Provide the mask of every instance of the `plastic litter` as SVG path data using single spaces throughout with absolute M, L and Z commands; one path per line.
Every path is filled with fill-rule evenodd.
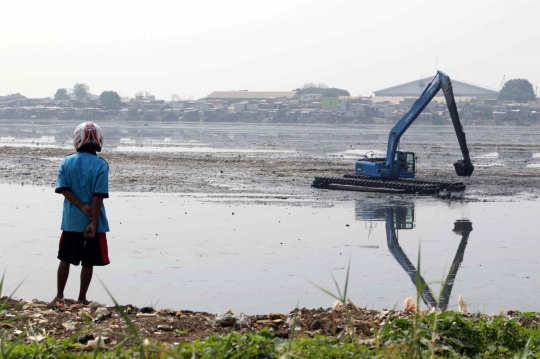
M 151 314 L 155 312 L 156 310 L 154 308 L 150 307 L 143 307 L 139 309 L 139 312 L 142 313 L 147 314 Z
M 415 300 L 411 297 L 407 297 L 404 301 L 403 303 L 404 307 L 405 307 L 404 312 L 415 312 L 417 308 L 417 304 Z
M 96 317 L 96 318 L 91 321 L 94 323 L 98 323 L 104 321 L 106 319 L 111 318 L 112 314 L 110 312 L 106 315 L 101 314 Z
M 28 340 L 32 341 L 39 342 L 43 341 L 45 338 L 44 336 L 40 334 L 35 334 L 37 335 L 29 336 L 28 335 Z
M 97 338 L 88 341 L 85 347 L 88 348 L 92 348 L 92 349 L 96 348 L 96 347 L 99 341 L 100 348 L 101 347 L 108 342 L 110 342 L 109 338 L 103 337 L 99 337 L 101 338 Z
M 339 310 L 343 310 L 344 308 L 343 304 L 340 300 L 336 300 L 333 304 L 332 308 L 334 311 Z
M 461 295 L 459 295 L 458 300 L 458 311 L 463 315 L 468 314 L 467 305 L 466 301 L 463 299 Z
M 105 315 L 105 316 L 109 314 L 109 311 L 106 309 L 108 308 L 100 307 L 95 310 L 95 315 Z
M 71 321 L 67 322 L 62 323 L 62 326 L 67 330 L 75 330 L 75 326 L 73 322 Z
M 89 305 L 88 303 L 88 307 L 93 309 L 101 307 L 102 307 L 106 306 L 96 301 L 92 301 L 92 303 L 91 301 Z
M 242 313 L 238 316 L 233 310 L 229 310 L 224 313 L 220 313 L 215 316 L 212 322 L 214 326 L 229 327 L 233 326 L 240 327 L 249 327 L 250 323 L 249 319 Z
M 87 334 L 83 336 L 82 336 L 77 339 L 77 342 L 81 344 L 87 344 L 88 341 L 95 339 L 94 335 L 92 334 Z

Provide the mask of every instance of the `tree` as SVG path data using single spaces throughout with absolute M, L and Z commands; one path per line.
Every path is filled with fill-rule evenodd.
M 139 111 L 137 106 L 133 105 L 132 105 L 128 107 L 128 113 L 129 117 L 133 119 L 137 118 L 139 114 L 138 111 Z
M 445 121 L 442 115 L 437 111 L 432 111 L 431 114 L 431 120 L 433 125 L 444 125 L 445 123 Z
M 57 100 L 67 100 L 70 98 L 68 94 L 67 93 L 67 89 L 63 88 L 61 88 L 57 90 L 54 96 L 54 99 Z
M 142 91 L 140 91 L 135 94 L 135 100 L 140 101 L 144 100 L 144 92 Z
M 499 93 L 499 100 L 522 102 L 532 101 L 536 98 L 534 91 L 532 84 L 528 80 L 524 79 L 513 79 L 506 82 L 502 88 Z
M 104 91 L 100 96 L 101 105 L 106 108 L 115 110 L 115 109 L 119 108 L 121 103 L 119 94 L 117 92 L 111 91 Z
M 76 98 L 80 100 L 84 100 L 88 98 L 89 96 L 90 87 L 87 84 L 83 83 L 76 83 L 73 90 L 74 93 Z
M 329 87 L 326 84 L 322 83 L 317 84 L 313 83 L 305 83 L 302 87 L 294 90 L 298 95 L 311 94 L 321 94 L 325 96 L 335 97 L 340 96 L 350 96 L 350 93 L 346 90 L 337 88 Z

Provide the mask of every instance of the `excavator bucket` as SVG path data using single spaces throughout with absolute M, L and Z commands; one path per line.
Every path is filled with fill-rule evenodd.
M 471 176 L 474 170 L 474 165 L 469 161 L 461 160 L 457 160 L 454 164 L 455 169 L 458 176 L 467 176 L 467 177 Z
M 472 223 L 468 220 L 458 220 L 454 223 L 454 227 L 453 232 L 459 235 L 466 235 L 468 236 L 473 229 L 472 227 Z

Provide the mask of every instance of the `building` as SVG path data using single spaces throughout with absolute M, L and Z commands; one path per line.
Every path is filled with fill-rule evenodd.
M 430 82 L 430 79 L 421 79 L 398 85 L 372 92 L 378 97 L 419 97 L 423 91 Z M 455 97 L 480 97 L 486 99 L 497 99 L 499 92 L 488 88 L 456 80 L 451 80 L 454 94 Z M 440 90 L 437 96 L 444 96 Z

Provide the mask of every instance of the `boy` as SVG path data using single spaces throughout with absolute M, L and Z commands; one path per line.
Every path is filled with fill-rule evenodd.
M 57 274 L 57 294 L 51 304 L 54 308 L 57 302 L 62 302 L 71 264 L 78 266 L 82 261 L 82 266 L 78 302 L 85 304 L 89 303 L 86 296 L 93 274 L 93 266 L 103 266 L 109 264 L 106 234 L 109 230 L 108 222 L 103 204 L 103 199 L 108 197 L 108 179 L 109 169 L 106 161 L 97 156 L 96 152 L 101 152 L 103 144 L 103 134 L 101 129 L 97 124 L 90 122 L 79 124 L 74 133 L 73 142 L 77 153 L 67 156 L 62 162 L 59 168 L 55 192 L 60 193 L 65 197 L 63 206 L 62 233 L 60 240 L 58 255 L 60 262 Z

